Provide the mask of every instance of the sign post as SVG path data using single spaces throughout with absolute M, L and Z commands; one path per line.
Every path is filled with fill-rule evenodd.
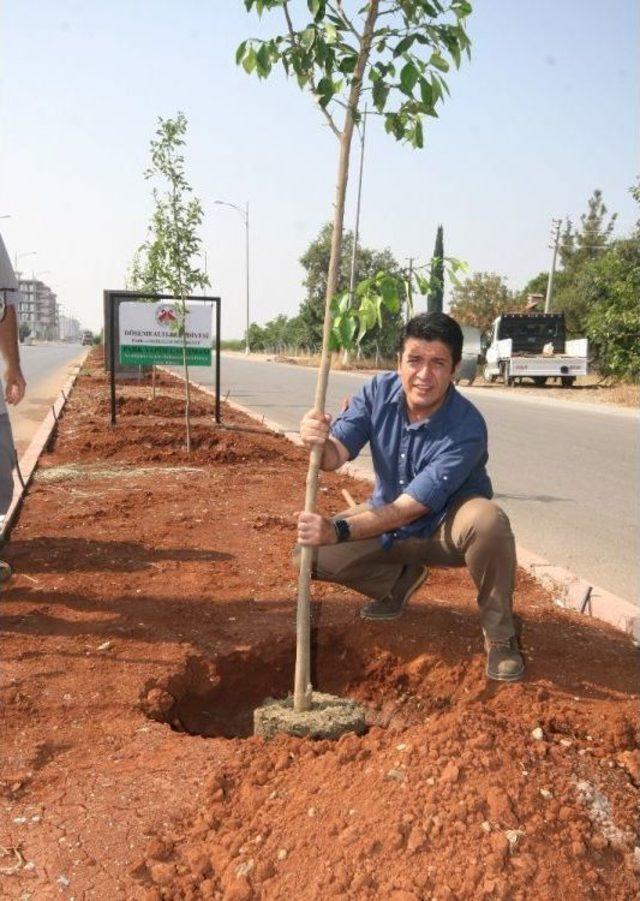
M 105 307 L 111 392 L 111 424 L 116 425 L 116 404 L 115 373 L 117 366 L 181 365 L 184 360 L 183 336 L 180 332 L 180 318 L 176 309 L 178 298 L 168 295 L 154 295 L 123 291 L 104 291 Z M 215 422 L 220 423 L 220 297 L 191 297 L 186 300 L 185 330 L 187 362 L 189 366 L 212 366 L 212 324 L 211 307 L 215 304 L 215 369 L 216 373 Z

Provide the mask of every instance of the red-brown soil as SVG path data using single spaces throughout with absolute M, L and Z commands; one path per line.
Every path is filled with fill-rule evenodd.
M 5 552 L 17 572 L 2 594 L 3 700 L 0 836 L 0 896 L 27 899 L 312 899 L 632 899 L 638 890 L 637 807 L 640 780 L 636 653 L 629 639 L 610 628 L 556 608 L 540 585 L 520 572 L 515 597 L 529 673 L 520 685 L 487 684 L 471 583 L 465 571 L 435 570 L 401 621 L 376 625 L 358 620 L 359 596 L 334 586 L 314 585 L 314 681 L 319 689 L 355 697 L 369 708 L 370 731 L 332 743 L 280 737 L 269 743 L 250 736 L 252 710 L 268 695 L 284 695 L 292 685 L 296 578 L 291 562 L 293 511 L 301 505 L 306 454 L 277 435 L 215 428 L 212 399 L 194 391 L 194 454 L 184 458 L 178 386 L 164 376 L 154 404 L 148 386 L 120 385 L 119 425 L 108 427 L 107 385 L 95 351 L 73 392 Z M 324 510 L 342 508 L 341 486 L 363 500 L 363 484 L 323 474 L 320 495 Z M 225 423 L 255 426 L 224 406 Z

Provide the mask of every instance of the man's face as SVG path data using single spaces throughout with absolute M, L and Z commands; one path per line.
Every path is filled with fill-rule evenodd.
M 447 345 L 438 340 L 428 341 L 409 337 L 405 343 L 404 349 L 399 361 L 398 370 L 406 398 L 408 411 L 414 419 L 426 418 L 434 413 L 443 401 L 455 372 L 451 351 Z

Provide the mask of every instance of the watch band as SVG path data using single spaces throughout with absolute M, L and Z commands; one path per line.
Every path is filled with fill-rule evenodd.
M 332 520 L 336 534 L 338 543 L 341 543 L 349 540 L 351 536 L 351 532 L 348 520 L 342 519 Z

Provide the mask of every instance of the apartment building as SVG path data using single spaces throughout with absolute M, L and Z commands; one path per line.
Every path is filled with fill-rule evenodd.
M 26 332 L 27 327 L 31 337 L 41 340 L 57 340 L 59 336 L 59 314 L 57 300 L 57 296 L 48 285 L 37 279 L 23 279 L 18 272 L 18 287 L 21 295 L 18 305 L 18 320 L 21 331 Z

